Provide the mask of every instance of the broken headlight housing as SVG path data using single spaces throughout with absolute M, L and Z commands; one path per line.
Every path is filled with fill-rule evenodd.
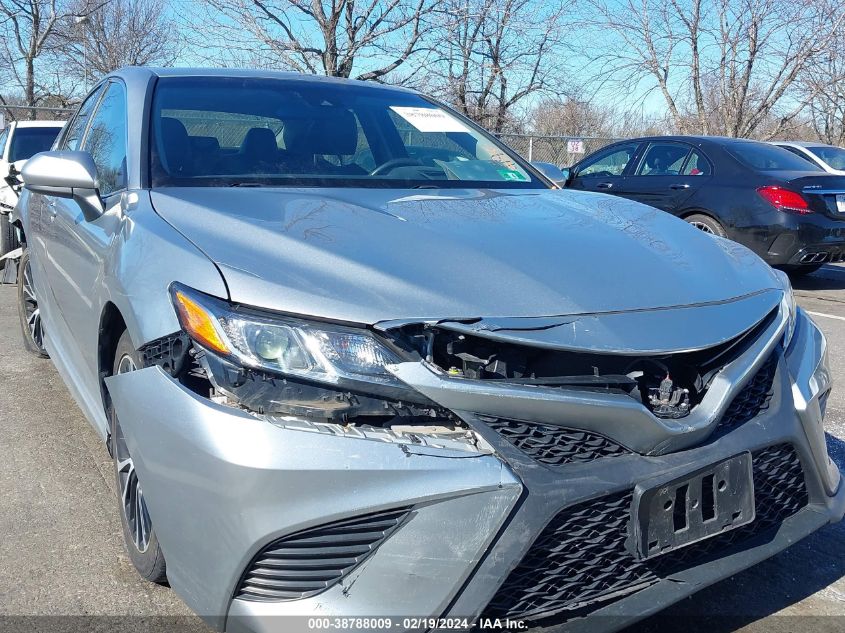
M 783 348 L 788 349 L 795 331 L 797 314 L 797 308 L 791 283 L 787 274 L 779 270 L 774 271 L 780 282 L 784 295 L 782 306 L 787 313 L 788 322 L 784 331 Z
M 404 387 L 402 383 L 386 370 L 386 365 L 402 362 L 401 358 L 365 328 L 345 326 L 276 315 L 232 304 L 178 284 L 172 284 L 171 296 L 182 327 L 198 345 L 215 354 L 240 365 L 322 384 L 350 386 L 360 382 L 391 387 Z

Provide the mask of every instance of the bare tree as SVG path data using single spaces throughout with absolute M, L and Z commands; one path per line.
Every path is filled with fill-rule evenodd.
M 664 117 L 638 110 L 591 100 L 553 97 L 540 100 L 531 110 L 526 121 L 526 130 L 533 135 L 552 137 L 593 137 L 609 139 L 630 136 L 640 136 L 657 135 L 669 133 L 671 129 L 667 124 Z
M 560 84 L 561 75 L 559 51 L 565 7 L 563 2 L 545 2 L 541 0 L 449 0 L 442 8 L 438 40 L 443 57 L 430 68 L 440 79 L 437 93 L 463 113 L 495 132 L 503 132 L 513 121 L 513 110 L 530 96 Z
M 741 137 L 776 136 L 792 122 L 806 106 L 806 93 L 798 89 L 803 75 L 842 32 L 845 15 L 838 3 L 828 0 L 718 0 L 712 2 L 694 0 L 586 0 L 595 15 L 586 20 L 587 33 L 596 51 L 586 56 L 597 70 L 597 77 L 618 92 L 629 94 L 644 90 L 657 90 L 662 96 L 675 128 L 682 133 L 724 134 Z
M 201 33 L 203 40 L 194 43 L 208 51 L 207 61 L 265 66 L 340 77 L 352 77 L 364 80 L 380 80 L 403 65 L 421 48 L 424 34 L 429 30 L 428 19 L 441 0 L 202 0 L 203 13 L 185 17 L 195 33 Z M 220 57 L 221 43 L 225 43 L 228 59 Z
M 836 45 L 831 47 L 818 63 L 811 68 L 807 76 L 808 108 L 809 121 L 817 137 L 825 143 L 841 146 L 845 145 L 845 32 Z
M 8 76 L 8 81 L 23 97 L 24 105 L 33 106 L 38 104 L 40 98 L 36 73 L 38 60 L 52 45 L 57 24 L 68 15 L 68 5 L 60 0 L 0 0 L 0 24 L 2 28 L 0 51 L 0 60 Z M 30 110 L 30 117 L 35 119 L 36 111 Z
M 57 36 L 61 43 L 58 52 L 62 68 L 75 78 L 94 79 L 125 66 L 152 65 L 168 65 L 173 64 L 178 54 L 179 36 L 177 29 L 165 12 L 166 6 L 164 0 L 114 0 L 104 3 L 100 0 L 77 0 L 71 6 L 71 14 L 77 17 L 64 20 L 57 29 Z
M 576 99 L 552 97 L 541 100 L 531 111 L 528 120 L 528 127 L 533 134 L 549 136 L 571 135 L 586 136 L 608 137 L 613 136 L 617 113 L 611 108 Z

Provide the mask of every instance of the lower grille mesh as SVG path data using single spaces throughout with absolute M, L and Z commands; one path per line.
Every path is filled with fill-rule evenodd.
M 763 364 L 752 379 L 735 397 L 722 417 L 716 428 L 716 432 L 724 432 L 737 427 L 752 419 L 768 408 L 770 400 L 773 394 L 773 385 L 778 362 L 778 354 L 773 355 Z
M 284 537 L 270 543 L 257 554 L 245 572 L 236 595 L 244 599 L 259 601 L 273 601 L 305 598 L 323 591 L 339 581 L 364 560 L 402 523 L 410 512 L 410 507 L 365 515 L 352 519 L 327 524 Z
M 547 464 L 557 466 L 572 463 L 581 463 L 603 458 L 631 454 L 624 447 L 600 435 L 586 431 L 565 428 L 552 425 L 504 419 L 485 419 L 485 423 L 532 459 Z
M 802 468 L 797 454 L 791 445 L 783 444 L 760 450 L 752 454 L 755 489 L 756 520 L 749 525 L 703 541 L 645 562 L 637 561 L 625 548 L 633 490 L 616 493 L 571 506 L 556 515 L 539 536 L 523 559 L 507 578 L 487 607 L 485 616 L 537 620 L 564 612 L 584 613 L 607 602 L 655 583 L 667 572 L 698 562 L 717 551 L 723 555 L 727 546 L 745 541 L 774 527 L 809 503 Z

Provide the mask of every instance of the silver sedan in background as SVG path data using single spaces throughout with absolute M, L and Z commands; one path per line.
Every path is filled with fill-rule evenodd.
M 794 302 L 789 281 L 740 245 L 708 235 L 659 210 L 616 197 L 557 189 L 534 168 L 470 121 L 412 90 L 277 72 L 129 69 L 109 75 L 88 96 L 52 150 L 26 163 L 19 223 L 26 241 L 19 274 L 20 321 L 28 349 L 50 357 L 113 457 L 126 546 L 139 573 L 153 582 L 168 581 L 190 607 L 219 629 L 263 631 L 333 626 L 327 618 L 360 616 L 361 628 L 410 629 L 438 628 L 429 618 L 445 617 L 449 627 L 493 626 L 618 628 L 774 554 L 844 514 L 845 496 L 838 470 L 827 455 L 822 422 L 831 385 L 824 335 Z
M 818 142 L 788 141 L 773 141 L 772 143 L 804 159 L 809 163 L 820 167 L 830 174 L 845 175 L 845 148 Z M 845 210 L 845 199 L 841 207 Z

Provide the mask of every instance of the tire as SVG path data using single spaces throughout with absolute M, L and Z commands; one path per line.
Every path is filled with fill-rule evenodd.
M 711 217 L 703 214 L 693 214 L 684 218 L 689 223 L 706 233 L 712 234 L 721 237 L 727 237 L 727 234 L 724 228 L 718 221 Z
M 802 277 L 813 273 L 820 269 L 825 263 L 818 263 L 816 264 L 780 266 L 780 269 L 787 273 L 791 277 Z
M 9 220 L 9 216 L 7 213 L 0 214 L 0 257 L 18 248 L 20 245 L 17 239 L 15 228 Z M 9 261 L 5 260 L 0 263 L 0 270 Z
M 131 456 L 125 442 L 118 418 L 110 399 L 107 403 L 107 413 L 110 426 L 111 452 L 113 456 L 114 470 L 118 493 L 118 506 L 126 550 L 137 572 L 148 581 L 160 584 L 166 583 L 166 563 L 150 519 Z M 132 344 L 128 331 L 124 331 L 117 344 L 113 365 L 113 375 L 130 371 L 142 366 L 140 356 Z
M 44 330 L 37 299 L 32 282 L 32 277 L 30 263 L 30 253 L 28 249 L 24 249 L 18 264 L 17 292 L 18 296 L 18 311 L 24 347 L 30 353 L 41 358 L 48 358 L 49 356 L 44 346 Z

